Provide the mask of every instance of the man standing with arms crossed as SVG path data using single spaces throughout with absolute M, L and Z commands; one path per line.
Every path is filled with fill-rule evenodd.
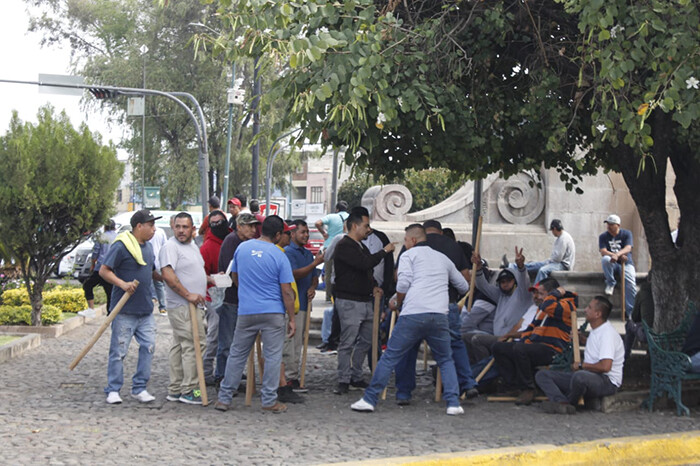
M 444 387 L 443 393 L 447 406 L 447 415 L 463 414 L 464 410 L 459 403 L 459 386 L 454 362 L 452 358 L 450 326 L 448 321 L 449 285 L 455 287 L 459 293 L 464 294 L 470 289 L 467 281 L 447 256 L 433 249 L 428 245 L 425 230 L 420 224 L 413 224 L 406 229 L 405 242 L 406 251 L 402 256 L 398 269 L 397 292 L 397 307 L 402 311 L 388 343 L 386 351 L 382 354 L 371 382 L 363 397 L 351 406 L 352 410 L 370 412 L 374 411 L 380 392 L 386 387 L 394 367 L 419 341 L 427 340 L 433 355 L 440 368 Z
M 295 334 L 294 307 L 294 294 L 291 284 L 294 280 L 290 264 L 284 253 L 278 249 L 275 244 L 283 233 L 284 223 L 280 217 L 274 215 L 266 218 L 260 239 L 247 241 L 240 245 L 235 252 L 232 273 L 233 282 L 238 286 L 239 303 L 238 318 L 229 356 L 226 365 L 225 375 L 220 387 L 215 409 L 225 411 L 229 410 L 234 390 L 238 388 L 247 359 L 258 333 L 261 333 L 265 363 L 261 395 L 263 411 L 277 413 L 286 411 L 286 406 L 277 401 L 277 392 L 285 333 L 285 311 L 289 319 L 287 336 L 291 337 Z
M 366 388 L 367 384 L 362 378 L 363 362 L 371 345 L 373 318 L 372 294 L 381 293 L 381 288 L 377 287 L 373 275 L 373 269 L 386 255 L 394 251 L 394 246 L 391 242 L 381 250 L 372 255 L 362 242 L 371 232 L 368 216 L 354 210 L 347 219 L 348 233 L 337 245 L 334 254 L 335 270 L 335 288 L 336 304 L 341 326 L 341 335 L 338 350 L 338 384 L 333 393 L 341 395 L 347 393 L 351 385 L 356 388 Z
M 108 253 L 98 273 L 104 280 L 113 285 L 111 302 L 112 310 L 126 292 L 134 293 L 112 321 L 108 366 L 108 383 L 105 389 L 107 404 L 118 404 L 122 402 L 119 392 L 123 384 L 123 361 L 127 354 L 132 337 L 139 343 L 139 353 L 136 371 L 133 377 L 131 393 L 132 397 L 143 403 L 150 402 L 156 399 L 145 390 L 150 377 L 152 360 L 155 349 L 156 329 L 153 313 L 153 306 L 151 290 L 155 259 L 152 246 L 147 242 L 154 236 L 156 218 L 147 210 L 139 210 L 131 218 L 132 232 L 125 232 L 117 236 Z M 138 280 L 138 286 L 133 280 Z
M 201 391 L 206 387 L 199 387 L 196 366 L 195 345 L 199 345 L 204 351 L 205 341 L 204 331 L 200 333 L 198 342 L 194 341 L 189 308 L 189 304 L 203 305 L 207 282 L 207 278 L 202 257 L 191 237 L 193 222 L 189 213 L 180 212 L 175 219 L 174 237 L 170 238 L 161 249 L 159 260 L 162 266 L 161 273 L 166 284 L 166 296 L 168 316 L 173 332 L 173 338 L 169 353 L 169 369 L 170 381 L 167 398 L 170 401 L 178 401 L 188 404 L 201 404 Z M 196 315 L 198 328 L 203 329 L 202 312 L 197 308 Z

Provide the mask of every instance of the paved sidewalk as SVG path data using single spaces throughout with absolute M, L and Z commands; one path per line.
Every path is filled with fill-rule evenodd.
M 690 418 L 677 417 L 671 410 L 650 414 L 641 410 L 615 414 L 583 413 L 567 417 L 542 414 L 536 407 L 517 407 L 512 404 L 488 403 L 483 399 L 464 403 L 466 415 L 454 417 L 444 415 L 444 405 L 433 403 L 433 388 L 428 377 L 420 375 L 412 406 L 400 407 L 393 402 L 393 389 L 373 414 L 353 413 L 348 406 L 360 397 L 361 391 L 339 396 L 333 394 L 336 358 L 310 350 L 307 384 L 311 389 L 304 405 L 289 405 L 288 412 L 278 415 L 261 413 L 258 395 L 254 398 L 252 407 L 245 407 L 243 395 L 234 398 L 233 409 L 226 413 L 216 412 L 211 405 L 206 408 L 165 401 L 168 372 L 167 354 L 171 332 L 167 318 L 156 316 L 158 333 L 152 376 L 148 390 L 158 398 L 152 404 L 142 405 L 129 397 L 130 379 L 136 364 L 137 344 L 133 342 L 125 363 L 126 386 L 122 389 L 123 405 L 112 406 L 105 403 L 106 364 L 110 333 L 109 329 L 73 372 L 68 370 L 69 364 L 103 321 L 101 317 L 57 339 L 45 339 L 40 347 L 0 366 L 0 456 L 4 464 L 77 464 L 98 462 L 102 464 L 171 464 L 175 463 L 246 464 L 309 464 L 455 452 L 546 443 L 560 445 L 607 437 L 618 437 L 700 430 L 700 411 L 695 407 Z M 210 400 L 216 399 L 214 390 L 209 389 Z

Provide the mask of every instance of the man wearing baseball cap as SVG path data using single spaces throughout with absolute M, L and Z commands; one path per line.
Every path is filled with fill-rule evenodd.
M 615 276 L 620 276 L 622 268 L 621 263 L 625 266 L 625 312 L 629 318 L 633 309 L 636 293 L 636 273 L 631 253 L 633 246 L 633 235 L 629 230 L 620 228 L 620 216 L 611 213 L 604 222 L 607 230 L 599 236 L 599 248 L 601 255 L 601 262 L 606 284 L 605 295 L 613 295 L 614 289 L 617 282 Z
M 227 204 L 229 213 L 231 214 L 231 218 L 229 220 L 229 227 L 234 230 L 235 230 L 237 226 L 236 219 L 241 211 L 242 205 L 241 201 L 238 198 L 234 197 L 229 200 Z
M 139 345 L 139 354 L 136 371 L 132 380 L 131 396 L 143 403 L 150 402 L 156 399 L 145 390 L 150 377 L 152 360 L 155 348 L 156 330 L 151 292 L 152 277 L 155 267 L 155 258 L 152 246 L 148 242 L 155 234 L 155 220 L 162 217 L 154 217 L 150 211 L 144 209 L 136 212 L 130 220 L 132 231 L 125 231 L 117 236 L 105 258 L 99 273 L 104 280 L 113 285 L 111 300 L 112 309 L 126 292 L 133 293 L 111 324 L 111 337 L 108 364 L 108 384 L 104 391 L 107 395 L 106 403 L 117 404 L 122 402 L 119 392 L 123 384 L 123 360 L 126 356 L 133 336 Z
M 553 245 L 550 258 L 544 261 L 530 262 L 524 264 L 529 273 L 531 272 L 536 273 L 535 283 L 539 283 L 549 276 L 552 271 L 573 270 L 575 259 L 575 245 L 573 239 L 569 233 L 564 230 L 561 220 L 557 219 L 553 219 L 550 224 L 550 230 L 556 239 Z M 510 264 L 509 268 L 515 268 L 515 264 Z

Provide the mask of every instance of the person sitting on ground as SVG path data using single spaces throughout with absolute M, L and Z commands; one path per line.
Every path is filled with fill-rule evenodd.
M 573 270 L 575 259 L 575 244 L 570 234 L 564 230 L 561 220 L 557 219 L 553 219 L 550 224 L 550 230 L 556 238 L 552 248 L 550 258 L 544 261 L 530 262 L 526 263 L 525 265 L 529 273 L 536 273 L 535 283 L 539 283 L 546 278 L 554 271 L 566 271 Z M 514 264 L 508 264 L 507 257 L 508 256 L 504 255 L 504 265 L 514 268 Z
M 515 389 L 519 391 L 515 404 L 522 405 L 528 405 L 534 400 L 535 392 L 535 385 L 533 374 L 535 367 L 549 365 L 556 354 L 562 352 L 570 342 L 571 322 L 572 313 L 576 309 L 577 295 L 562 288 L 554 278 L 545 278 L 537 287 L 536 292 L 542 300 L 537 315 L 524 332 L 520 335 L 521 339 L 517 342 L 500 341 L 494 344 L 492 348 L 493 355 L 500 374 L 505 382 L 506 390 L 511 390 Z
M 647 341 L 643 326 L 642 321 L 646 322 L 649 327 L 653 329 L 654 319 L 654 305 L 651 284 L 652 271 L 650 270 L 647 275 L 646 281 L 642 283 L 636 295 L 631 319 L 625 322 L 625 335 L 624 339 L 625 355 L 626 361 L 629 357 L 636 339 L 643 343 Z
M 522 317 L 530 306 L 532 299 L 528 290 L 530 286 L 530 280 L 524 264 L 526 259 L 522 254 L 522 250 L 515 247 L 516 263 L 519 267 L 514 271 L 508 268 L 500 270 L 497 280 L 498 286 L 489 283 L 485 277 L 480 255 L 475 252 L 472 256 L 472 262 L 476 264 L 477 270 L 475 284 L 484 294 L 497 303 L 494 313 L 493 335 L 479 333 L 463 335 L 463 340 L 467 342 L 467 349 L 470 354 L 474 354 L 474 360 L 479 361 L 491 355 L 491 346 L 498 341 L 498 337 L 506 334 Z
M 397 305 L 401 312 L 386 349 L 379 360 L 373 377 L 362 398 L 350 407 L 356 411 L 374 411 L 380 393 L 388 383 L 392 371 L 398 362 L 418 343 L 426 339 L 433 355 L 440 368 L 444 387 L 443 395 L 447 405 L 447 415 L 463 414 L 464 410 L 459 403 L 459 386 L 454 362 L 451 356 L 450 335 L 450 327 L 447 314 L 449 302 L 448 285 L 454 286 L 460 294 L 465 294 L 468 290 L 468 283 L 449 258 L 428 245 L 425 230 L 419 223 L 407 227 L 404 242 L 407 249 L 399 264 L 397 286 Z
M 592 406 L 600 397 L 614 395 L 622 383 L 624 358 L 624 349 L 621 337 L 608 320 L 613 306 L 605 296 L 595 296 L 584 311 L 586 319 L 592 330 L 587 338 L 580 333 L 579 337 L 581 344 L 585 344 L 584 358 L 582 362 L 572 364 L 572 372 L 545 370 L 539 371 L 535 377 L 538 386 L 549 399 L 542 404 L 543 411 L 553 414 L 574 414 L 580 398 L 583 397 L 587 406 Z

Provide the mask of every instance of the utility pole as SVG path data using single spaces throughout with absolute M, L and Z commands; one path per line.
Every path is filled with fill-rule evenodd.
M 143 98 L 144 102 L 144 109 L 142 117 L 142 184 L 141 188 L 142 196 L 142 208 L 145 208 L 146 195 L 145 192 L 145 161 L 146 155 L 145 132 L 146 120 L 145 116 L 146 106 L 146 97 L 144 94 Z M 143 57 L 143 88 L 146 89 L 146 53 L 148 52 L 148 48 L 146 45 L 142 45 L 140 49 Z
M 259 111 L 261 92 L 261 84 L 259 74 L 259 67 L 258 63 L 259 59 L 256 58 L 254 71 L 253 108 L 254 113 L 253 120 L 253 138 L 256 139 L 260 130 L 260 109 Z M 258 199 L 258 181 L 259 159 L 259 141 L 256 141 L 252 149 L 252 166 L 251 189 L 251 199 Z

